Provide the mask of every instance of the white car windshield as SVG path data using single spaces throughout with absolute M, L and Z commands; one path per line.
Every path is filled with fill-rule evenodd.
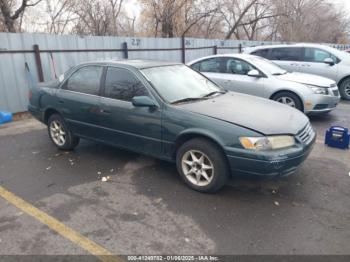
M 225 91 L 209 80 L 200 74 L 184 65 L 174 65 L 172 66 L 168 66 L 148 68 L 142 70 L 143 74 L 148 78 L 158 93 L 168 102 L 173 103 L 191 101 L 205 99 L 213 95 L 224 93 Z
M 282 75 L 287 73 L 288 72 L 276 64 L 264 58 L 256 56 L 253 57 L 249 58 L 249 60 L 252 64 L 266 72 L 272 75 Z

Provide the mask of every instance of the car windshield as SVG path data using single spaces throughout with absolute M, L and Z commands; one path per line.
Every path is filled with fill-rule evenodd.
M 276 64 L 264 58 L 260 57 L 253 57 L 249 59 L 251 60 L 250 61 L 259 68 L 260 68 L 264 71 L 272 75 L 282 75 L 287 73 L 288 72 Z
M 144 69 L 142 71 L 157 91 L 164 99 L 170 103 L 183 102 L 188 101 L 188 102 L 197 100 L 206 99 L 213 95 L 222 93 L 225 91 L 200 74 L 184 65 L 174 65 L 172 66 L 157 67 Z

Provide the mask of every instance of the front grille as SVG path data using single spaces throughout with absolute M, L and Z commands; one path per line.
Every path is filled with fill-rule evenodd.
M 297 137 L 299 141 L 306 144 L 307 143 L 308 143 L 314 134 L 314 131 L 310 123 L 309 123 L 298 133 Z

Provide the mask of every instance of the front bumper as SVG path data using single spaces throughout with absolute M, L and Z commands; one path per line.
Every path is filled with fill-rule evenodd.
M 307 114 L 318 114 L 327 113 L 335 109 L 338 104 L 340 100 L 340 96 L 338 91 L 337 95 L 333 94 L 334 90 L 330 89 L 330 95 L 323 95 L 315 94 L 308 96 L 310 97 L 305 98 L 304 105 L 304 112 Z
M 277 177 L 285 177 L 295 172 L 308 156 L 312 149 L 316 139 L 316 133 L 313 133 L 309 140 L 305 143 L 297 143 L 297 145 L 291 148 L 275 151 L 259 151 L 253 151 L 242 149 L 225 148 L 225 150 L 230 167 L 232 175 L 237 176 L 254 176 Z

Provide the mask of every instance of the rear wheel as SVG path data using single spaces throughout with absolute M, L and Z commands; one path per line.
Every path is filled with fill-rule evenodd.
M 346 100 L 350 100 L 350 78 L 348 78 L 343 81 L 342 82 L 339 87 L 339 90 L 342 98 Z
M 48 131 L 50 138 L 52 141 L 56 146 L 57 147 L 62 150 L 72 150 L 77 146 L 79 142 L 79 138 L 73 135 L 73 134 L 69 129 L 63 118 L 63 117 L 58 114 L 54 114 L 49 117 L 48 122 Z
M 293 93 L 287 91 L 283 91 L 283 92 L 278 93 L 272 97 L 272 100 L 276 101 L 289 106 L 297 109 L 301 111 L 303 111 L 303 108 L 302 103 L 299 97 Z
M 206 139 L 199 138 L 188 141 L 181 146 L 177 152 L 176 161 L 178 171 L 185 183 L 194 190 L 202 192 L 215 192 L 222 188 L 227 182 L 229 175 L 229 171 L 225 157 L 217 145 Z

